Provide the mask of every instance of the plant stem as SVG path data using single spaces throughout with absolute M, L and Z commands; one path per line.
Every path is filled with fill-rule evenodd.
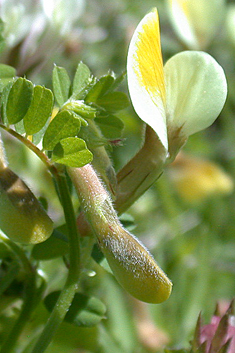
M 5 276 L 1 279 L 0 288 L 0 297 L 4 292 L 10 285 L 16 277 L 18 274 L 20 266 L 19 265 L 17 261 L 13 261 L 10 265 L 8 270 Z
M 58 173 L 57 169 L 55 166 L 45 154 L 35 145 L 29 140 L 16 132 L 16 131 L 0 123 L 0 128 L 1 128 L 6 131 L 20 141 L 33 152 L 39 157 L 53 175 Z
M 9 128 L 0 123 L 0 127 L 9 133 L 23 143 L 39 157 L 54 177 L 56 183 L 64 213 L 66 222 L 68 228 L 69 246 L 69 260 L 70 264 L 68 276 L 65 285 L 44 329 L 35 346 L 32 352 L 35 353 L 44 352 L 50 343 L 57 329 L 62 322 L 70 306 L 76 291 L 80 274 L 80 245 L 73 205 L 71 200 L 65 175 L 60 173 L 56 166 L 52 163 L 48 157 L 29 140 L 10 128 Z
M 73 207 L 68 188 L 67 182 L 65 176 L 58 173 L 54 175 L 60 196 L 60 199 L 63 207 L 66 223 L 68 228 L 69 246 L 70 249 L 69 254 L 69 258 L 70 264 L 68 276 L 65 285 L 51 314 L 46 325 L 33 350 L 32 353 L 40 353 L 44 352 L 50 343 L 57 329 L 62 322 L 70 306 L 76 291 L 80 274 L 80 248 L 79 239 L 77 231 L 76 220 Z
M 2 239 L 7 246 L 13 251 L 20 261 L 25 272 L 26 276 L 26 281 L 24 291 L 24 300 L 21 312 L 13 327 L 13 328 L 8 336 L 1 349 L 1 353 L 8 353 L 12 352 L 15 347 L 17 341 L 24 327 L 27 323 L 32 313 L 33 308 L 35 303 L 34 298 L 35 300 L 36 280 L 35 271 L 28 259 L 21 248 L 9 239 L 1 234 L 0 235 L 0 239 Z
M 163 171 L 163 168 L 166 161 L 166 151 L 159 139 L 154 130 L 147 125 L 145 133 L 145 140 L 144 144 L 139 151 L 117 174 L 117 193 L 115 203 L 115 208 L 119 215 L 127 210 L 160 176 Z

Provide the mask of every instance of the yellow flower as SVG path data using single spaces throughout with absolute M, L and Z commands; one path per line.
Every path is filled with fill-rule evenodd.
M 222 68 L 208 53 L 197 51 L 187 51 L 177 54 L 170 59 L 163 68 L 160 39 L 159 21 L 157 9 L 153 9 L 153 11 L 146 15 L 139 24 L 135 31 L 130 44 L 127 63 L 127 70 L 129 91 L 134 108 L 139 117 L 153 129 L 164 147 L 171 157 L 175 155 L 187 139 L 188 136 L 205 128 L 211 125 L 217 117 L 221 111 L 225 102 L 227 93 L 227 85 L 225 76 Z
M 173 182 L 179 194 L 185 201 L 190 202 L 196 202 L 201 201 L 206 198 L 214 195 L 223 194 L 228 194 L 233 191 L 234 185 L 232 178 L 217 165 L 208 160 L 202 159 L 197 158 L 180 153 L 177 157 L 175 161 L 171 166 L 170 171 L 170 175 Z

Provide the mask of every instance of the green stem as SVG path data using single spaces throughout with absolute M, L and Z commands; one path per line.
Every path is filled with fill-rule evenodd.
M 0 239 L 2 239 L 7 246 L 12 250 L 19 259 L 25 272 L 26 276 L 26 281 L 24 291 L 24 300 L 21 312 L 12 329 L 9 335 L 3 345 L 1 349 L 1 353 L 8 353 L 13 352 L 16 347 L 16 343 L 20 335 L 28 321 L 31 315 L 35 303 L 34 298 L 35 300 L 36 279 L 35 272 L 28 259 L 25 255 L 22 249 L 10 240 L 1 234 L 0 235 Z
M 51 163 L 50 159 L 35 145 L 29 140 L 16 132 L 16 131 L 0 123 L 0 128 L 6 131 L 20 141 L 33 152 L 38 156 L 47 167 L 52 174 L 54 175 L 58 173 L 57 169 L 53 163 Z
M 163 171 L 163 168 L 166 161 L 166 151 L 154 130 L 147 125 L 145 133 L 145 140 L 144 144 L 139 151 L 117 174 L 117 191 L 115 203 L 115 208 L 119 215 L 127 210 L 160 176 Z
M 20 266 L 19 265 L 17 261 L 13 261 L 10 265 L 6 274 L 1 280 L 0 287 L 0 297 L 4 292 L 10 285 L 14 280 L 18 274 Z
M 69 259 L 70 265 L 67 280 L 63 289 L 43 331 L 36 344 L 32 352 L 33 353 L 40 353 L 44 352 L 50 343 L 57 329 L 62 322 L 70 306 L 76 291 L 80 274 L 80 245 L 74 211 L 65 175 L 60 173 L 56 166 L 52 163 L 48 157 L 29 140 L 19 134 L 15 131 L 1 124 L 0 127 L 9 133 L 23 143 L 39 157 L 54 177 L 56 183 L 64 213 L 66 222 L 68 228 L 69 246 L 70 249 L 69 254 Z
M 66 223 L 68 228 L 69 246 L 70 250 L 69 253 L 69 257 L 70 265 L 67 280 L 63 289 L 43 331 L 36 344 L 32 352 L 33 353 L 40 353 L 44 352 L 50 343 L 57 329 L 62 322 L 70 306 L 76 291 L 80 274 L 80 248 L 79 239 L 77 231 L 76 220 L 72 203 L 69 192 L 68 187 L 65 176 L 60 174 L 55 174 L 55 178 L 60 195 L 60 199 L 63 207 Z

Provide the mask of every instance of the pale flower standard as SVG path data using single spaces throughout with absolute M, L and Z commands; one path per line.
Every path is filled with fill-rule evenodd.
M 188 51 L 182 52 L 172 57 L 166 64 L 164 68 L 163 67 L 160 43 L 159 22 L 157 10 L 155 9 L 143 18 L 138 26 L 131 41 L 128 56 L 127 68 L 129 89 L 132 102 L 135 109 L 140 118 L 153 128 L 166 150 L 170 150 L 172 142 L 172 135 L 178 134 L 184 141 L 190 135 L 206 128 L 212 124 L 219 114 L 223 107 L 227 93 L 227 86 L 225 76 L 223 70 L 220 66 L 209 54 L 199 51 Z
M 224 105 L 227 94 L 227 85 L 223 68 L 208 54 L 201 51 L 185 51 L 177 54 L 167 61 L 164 68 L 161 51 L 159 21 L 157 9 L 153 9 L 150 13 L 145 16 L 136 28 L 130 44 L 127 63 L 127 72 L 129 91 L 133 106 L 137 114 L 146 124 L 146 130 L 145 143 L 139 152 L 118 174 L 118 188 L 117 207 L 123 211 L 137 199 L 161 174 L 164 166 L 173 160 L 190 135 L 209 127 L 219 115 Z

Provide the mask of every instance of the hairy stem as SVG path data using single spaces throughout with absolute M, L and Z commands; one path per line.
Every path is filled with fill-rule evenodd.
M 117 187 L 117 194 L 115 204 L 116 209 L 119 214 L 123 213 L 156 181 L 161 174 L 166 160 L 166 151 L 155 132 L 147 124 L 145 134 L 145 140 L 144 144 L 138 153 L 118 172 L 117 177 L 118 186 Z

